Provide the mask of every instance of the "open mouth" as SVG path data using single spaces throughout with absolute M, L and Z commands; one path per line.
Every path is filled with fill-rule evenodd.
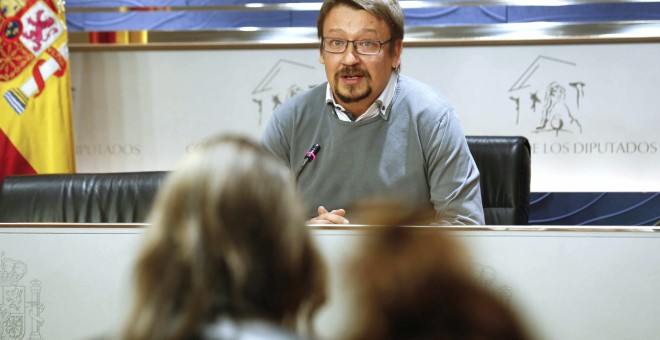
M 363 75 L 359 74 L 351 74 L 347 75 L 342 75 L 342 78 L 349 79 L 356 79 L 364 77 Z
M 347 81 L 356 81 L 367 77 L 367 73 L 362 70 L 355 68 L 344 68 L 346 69 L 342 69 L 339 73 L 340 78 L 341 78 Z

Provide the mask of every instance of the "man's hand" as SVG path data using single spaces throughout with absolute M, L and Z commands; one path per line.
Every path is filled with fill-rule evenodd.
M 312 224 L 348 224 L 349 222 L 344 216 L 346 210 L 342 209 L 333 210 L 329 212 L 322 206 L 318 206 L 318 216 L 307 221 Z

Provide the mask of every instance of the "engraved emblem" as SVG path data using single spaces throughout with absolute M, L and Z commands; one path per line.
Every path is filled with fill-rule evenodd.
M 27 322 L 31 322 L 31 328 L 30 339 L 41 339 L 40 330 L 43 320 L 40 316 L 45 306 L 40 302 L 41 284 L 38 280 L 32 280 L 30 288 L 20 284 L 20 282 L 27 272 L 27 265 L 21 261 L 5 257 L 5 253 L 3 251 L 0 258 L 0 339 L 21 339 L 25 336 Z M 31 301 L 26 301 L 28 293 L 30 296 Z
M 537 123 L 531 133 L 551 133 L 557 136 L 561 133 L 582 133 L 582 125 L 579 119 L 582 101 L 584 100 L 586 83 L 577 76 L 576 68 L 577 64 L 573 62 L 545 56 L 538 56 L 523 72 L 509 90 L 509 98 L 515 106 L 516 117 L 515 122 L 517 126 L 524 120 L 534 119 Z

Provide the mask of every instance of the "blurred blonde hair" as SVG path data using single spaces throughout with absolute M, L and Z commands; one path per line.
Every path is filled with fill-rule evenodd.
M 313 246 L 305 222 L 304 210 L 289 171 L 281 162 L 255 142 L 239 136 L 219 136 L 202 144 L 186 157 L 175 172 L 171 173 L 160 190 L 151 214 L 147 240 L 135 266 L 135 302 L 123 334 L 125 339 L 187 339 L 199 337 L 203 327 L 219 316 L 226 316 L 240 320 L 250 318 L 265 319 L 293 330 L 301 319 L 310 327 L 314 313 L 325 300 L 325 272 L 319 255 Z

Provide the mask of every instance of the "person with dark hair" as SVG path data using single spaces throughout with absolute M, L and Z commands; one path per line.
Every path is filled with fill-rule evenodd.
M 434 339 L 525 340 L 531 337 L 513 308 L 497 294 L 482 284 L 471 270 L 468 254 L 456 238 L 450 237 L 437 228 L 419 227 L 424 221 L 418 211 L 394 201 L 372 201 L 360 207 L 359 219 L 361 223 L 369 224 L 374 227 L 363 240 L 356 255 L 350 259 L 345 269 L 349 287 L 354 298 L 350 324 L 342 338 L 349 339 Z
M 463 130 L 454 109 L 445 97 L 429 86 L 399 73 L 404 33 L 404 16 L 397 0 L 325 0 L 321 8 L 317 23 L 317 33 L 320 40 L 320 61 L 325 67 L 327 82 L 294 96 L 276 108 L 262 136 L 262 143 L 296 172 L 299 188 L 307 204 L 307 215 L 312 223 L 349 223 L 346 208 L 356 201 L 378 195 L 395 196 L 435 212 L 436 216 L 434 223 L 451 225 L 484 224 L 478 170 L 469 150 Z M 304 168 L 300 167 L 304 155 L 315 143 L 321 146 L 317 159 Z
M 146 241 L 135 266 L 135 281 L 134 304 L 122 334 L 123 339 L 248 339 L 253 338 L 286 339 L 297 338 L 295 331 L 305 327 L 311 330 L 313 316 L 325 300 L 325 269 L 305 224 L 304 209 L 289 171 L 281 162 L 256 142 L 238 136 L 221 136 L 205 142 L 185 158 L 176 171 L 170 174 L 158 194 L 150 218 Z

